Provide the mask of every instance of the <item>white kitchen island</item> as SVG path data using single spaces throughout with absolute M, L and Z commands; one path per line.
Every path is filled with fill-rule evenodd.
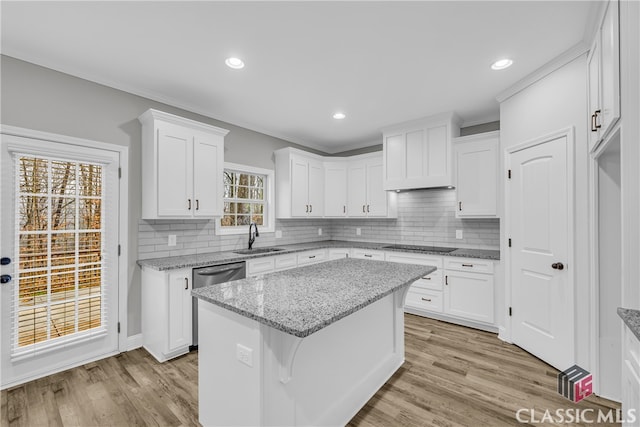
M 435 270 L 434 267 L 352 259 L 348 258 L 198 289 L 192 292 L 199 300 L 199 420 L 205 426 L 244 426 L 345 425 L 404 362 L 404 298 L 411 283 Z

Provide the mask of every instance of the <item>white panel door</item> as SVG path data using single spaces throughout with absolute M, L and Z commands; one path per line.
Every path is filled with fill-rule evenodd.
M 308 178 L 308 189 L 309 211 L 308 217 L 322 217 L 324 214 L 324 170 L 322 162 L 310 160 L 308 168 L 309 177 Z
M 601 126 L 600 131 L 602 135 L 606 134 L 611 126 L 620 117 L 620 72 L 619 68 L 620 64 L 619 27 L 619 4 L 617 0 L 608 1 L 608 6 L 601 30 L 601 67 L 600 72 L 601 80 L 600 101 L 602 113 L 599 119 Z
M 183 129 L 175 127 L 159 127 L 157 138 L 158 148 L 157 152 L 158 216 L 177 217 L 183 216 L 188 217 L 192 216 L 192 210 L 194 202 L 192 198 L 193 148 L 192 135 Z
M 292 202 L 291 212 L 292 216 L 301 217 L 306 217 L 309 212 L 309 202 L 308 198 L 309 190 L 309 165 L 308 160 L 296 157 L 292 157 L 291 186 L 291 204 Z
M 192 211 L 194 216 L 211 217 L 221 215 L 222 194 L 221 185 L 222 187 L 223 149 L 223 137 L 207 135 L 208 136 L 196 136 L 194 140 L 193 171 L 193 200 Z
M 596 111 L 599 111 L 600 105 L 600 34 L 599 32 L 589 53 L 588 60 L 588 111 L 590 116 L 589 129 L 589 147 L 592 151 L 596 146 L 600 136 L 600 132 L 597 124 Z
M 347 208 L 347 163 L 325 163 L 325 167 L 324 171 L 325 177 L 325 186 L 324 190 L 325 196 L 324 214 L 328 217 L 342 217 L 346 216 Z
M 1 226 L 0 255 L 12 261 L 0 267 L 1 272 L 7 282 L 0 285 L 0 361 L 0 386 L 4 388 L 117 353 L 118 349 L 118 239 L 119 221 L 118 206 L 120 182 L 118 176 L 119 152 L 39 139 L 31 139 L 3 134 L 0 146 L 0 210 Z
M 191 345 L 192 337 L 192 306 L 190 270 L 181 270 L 169 273 L 168 296 L 169 309 L 168 310 L 169 315 L 167 320 L 169 326 L 168 353 L 175 350 Z
M 367 184 L 366 177 L 366 164 L 363 162 L 354 162 L 349 164 L 348 171 L 348 207 L 347 212 L 350 217 L 366 216 L 366 206 L 367 202 L 366 193 L 366 188 Z
M 368 216 L 387 216 L 387 193 L 383 187 L 383 170 L 382 159 L 367 161 L 366 173 L 367 213 Z
M 420 129 L 418 130 L 406 132 L 406 179 L 422 179 L 426 175 L 425 170 L 426 164 L 424 161 L 427 149 L 425 142 L 425 133 L 424 129 Z
M 508 189 L 509 202 L 508 211 L 509 224 L 507 234 L 512 240 L 510 271 L 510 278 L 512 293 L 512 336 L 513 342 L 558 369 L 563 370 L 574 364 L 574 291 L 567 270 L 573 267 L 569 263 L 568 226 L 568 209 L 570 202 L 567 171 L 567 136 L 562 136 L 510 154 L 510 167 L 512 174 Z

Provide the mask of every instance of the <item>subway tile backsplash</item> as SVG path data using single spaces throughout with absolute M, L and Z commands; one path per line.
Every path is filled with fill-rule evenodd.
M 328 240 L 366 241 L 403 244 L 452 246 L 468 248 L 499 249 L 499 219 L 455 219 L 456 200 L 455 190 L 445 189 L 430 189 L 398 193 L 398 219 L 310 219 L 276 220 L 276 230 L 282 231 L 282 238 L 276 239 L 274 233 L 260 233 L 253 247 L 260 247 Z M 144 259 L 240 249 L 247 248 L 248 230 L 246 234 L 221 236 L 215 235 L 215 222 L 211 220 L 140 220 L 138 237 L 139 259 Z M 169 234 L 177 235 L 177 246 L 168 247 L 167 242 Z M 455 239 L 456 230 L 463 230 L 463 239 Z M 322 228 L 323 236 L 318 236 L 318 228 Z M 361 228 L 361 235 L 356 235 L 356 228 Z

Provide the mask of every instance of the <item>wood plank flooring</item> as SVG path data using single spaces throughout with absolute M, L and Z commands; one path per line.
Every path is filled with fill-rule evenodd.
M 619 404 L 592 396 L 575 405 L 556 393 L 556 370 L 515 346 L 503 343 L 493 334 L 407 314 L 405 331 L 406 362 L 351 421 L 349 426 L 517 426 L 516 411 L 521 408 L 534 408 L 538 419 L 548 410 L 575 408 L 609 411 L 619 409 Z M 1 426 L 198 426 L 197 369 L 197 351 L 163 364 L 156 362 L 144 349 L 138 349 L 9 389 L 1 392 Z M 594 425 L 574 423 L 570 425 Z

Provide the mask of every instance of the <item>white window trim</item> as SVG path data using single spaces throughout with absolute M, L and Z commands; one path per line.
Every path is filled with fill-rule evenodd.
M 275 175 L 274 170 L 227 162 L 224 162 L 224 169 L 229 169 L 250 174 L 257 174 L 266 176 L 265 190 L 266 194 L 264 211 L 266 214 L 266 223 L 259 227 L 259 233 L 267 232 L 275 232 L 275 209 L 274 186 Z M 221 227 L 221 217 L 215 219 L 215 231 L 216 235 L 238 235 L 248 233 L 248 226 L 229 228 Z

